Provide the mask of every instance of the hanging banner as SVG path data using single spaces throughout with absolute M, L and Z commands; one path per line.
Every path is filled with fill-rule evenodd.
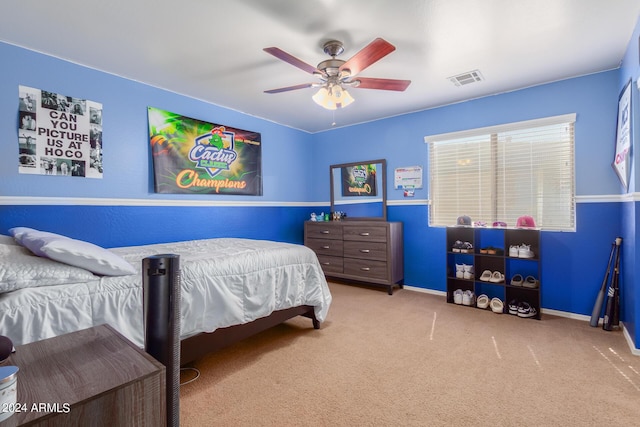
M 616 143 L 614 160 L 612 165 L 622 184 L 625 190 L 628 190 L 630 176 L 632 140 L 631 137 L 631 81 L 629 81 L 619 96 L 617 126 Z
M 18 173 L 99 178 L 103 177 L 102 154 L 102 107 L 100 103 L 24 86 L 19 86 L 19 105 L 18 136 L 19 150 Z
M 262 195 L 261 150 L 261 137 L 260 133 L 238 129 L 223 125 L 209 123 L 155 108 L 148 107 L 149 134 L 153 163 L 156 193 L 206 194 Z

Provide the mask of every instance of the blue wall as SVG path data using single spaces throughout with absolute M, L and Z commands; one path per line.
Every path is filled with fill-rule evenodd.
M 320 188 L 328 188 L 329 176 L 325 173 L 328 164 L 364 160 L 368 158 L 386 158 L 389 172 L 398 167 L 417 165 L 423 166 L 425 182 L 428 175 L 428 147 L 424 142 L 425 136 L 572 113 L 577 113 L 575 129 L 576 195 L 604 195 L 619 194 L 620 186 L 611 165 L 615 139 L 619 74 L 618 69 L 494 96 L 487 97 L 447 106 L 349 127 L 336 129 L 315 135 L 314 147 L 323 147 L 314 154 L 315 174 L 320 178 L 316 184 Z M 392 175 L 388 175 L 388 194 L 390 200 L 403 200 L 402 190 L 393 190 Z M 422 190 L 415 190 L 416 199 L 428 199 L 428 190 L 426 184 Z
M 149 206 L 39 205 L 5 206 L 0 205 L 0 234 L 7 234 L 8 228 L 21 224 L 38 229 L 62 234 L 73 238 L 85 240 L 106 247 L 126 246 L 220 237 L 235 237 L 272 240 L 303 244 L 303 229 L 300 225 L 309 217 L 311 209 L 307 207 L 256 207 L 252 206 L 219 208 L 191 206 Z
M 312 135 L 234 111 L 63 61 L 0 42 L 0 55 L 4 65 L 0 82 L 0 154 L 0 195 L 63 197 L 87 197 L 129 199 L 143 199 L 208 200 L 200 195 L 154 195 L 148 139 L 147 107 L 152 106 L 195 118 L 238 128 L 260 132 L 263 142 L 263 196 L 213 196 L 208 201 L 261 201 L 296 202 L 311 201 L 313 195 L 309 190 L 309 176 L 307 166 L 312 160 Z M 18 85 L 23 85 L 98 102 L 103 105 L 103 148 L 104 178 L 99 180 L 61 177 L 52 180 L 46 176 L 17 174 Z
M 632 154 L 633 158 L 632 163 L 630 185 L 626 195 L 621 217 L 623 244 L 621 271 L 621 317 L 637 348 L 640 348 L 640 298 L 640 282 L 637 278 L 638 266 L 640 262 L 640 253 L 637 249 L 639 239 L 638 214 L 638 198 L 634 194 L 639 185 L 640 176 L 636 173 L 636 165 L 640 156 L 640 152 L 637 148 L 640 141 L 640 98 L 637 85 L 640 74 L 639 40 L 640 36 L 640 20 L 632 35 L 619 71 L 618 94 L 622 91 L 626 84 L 631 80 L 632 108 L 632 141 L 633 145 Z
M 445 291 L 445 229 L 428 226 L 428 158 L 423 136 L 576 112 L 576 158 L 577 232 L 543 233 L 542 300 L 543 308 L 588 315 L 603 274 L 612 239 L 624 233 L 627 266 L 638 256 L 628 244 L 635 246 L 636 203 L 623 200 L 619 183 L 610 165 L 614 147 L 618 96 L 622 82 L 637 74 L 637 44 L 631 42 L 625 61 L 634 62 L 634 66 L 576 78 L 354 126 L 309 134 L 264 120 L 12 46 L 0 42 L 0 57 L 13 66 L 4 68 L 0 86 L 0 234 L 14 226 L 23 225 L 59 232 L 109 247 L 231 235 L 302 243 L 303 222 L 311 212 L 328 211 L 330 164 L 382 158 L 388 159 L 388 219 L 405 223 L 405 284 L 438 291 Z M 259 197 L 161 195 L 153 193 L 147 134 L 146 110 L 149 105 L 203 120 L 260 132 L 263 144 L 264 195 Z M 18 174 L 16 136 L 18 85 L 25 85 L 101 102 L 104 109 L 104 176 L 102 180 Z M 398 167 L 422 165 L 425 188 L 416 190 L 414 198 L 404 199 L 402 191 L 393 189 L 393 170 Z M 623 319 L 630 330 L 635 330 L 636 311 L 634 277 L 624 272 L 626 286 Z

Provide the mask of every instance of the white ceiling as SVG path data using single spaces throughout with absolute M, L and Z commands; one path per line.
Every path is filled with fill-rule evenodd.
M 0 19 L 0 40 L 33 50 L 309 132 L 316 132 L 340 126 L 374 120 L 619 67 L 640 13 L 640 0 L 213 0 L 54 0 L 2 0 Z M 404 93 L 358 88 L 350 90 L 356 102 L 334 113 L 318 106 L 310 99 L 315 90 L 310 88 L 276 94 L 264 94 L 264 90 L 317 81 L 313 76 L 264 52 L 262 48 L 275 46 L 313 66 L 327 58 L 321 46 L 331 38 L 345 43 L 345 52 L 338 58 L 346 60 L 379 36 L 396 46 L 396 50 L 360 73 L 362 77 L 405 79 L 413 81 Z M 448 77 L 478 69 L 486 80 L 457 88 Z

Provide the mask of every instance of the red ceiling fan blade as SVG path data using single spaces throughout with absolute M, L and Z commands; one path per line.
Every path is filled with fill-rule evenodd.
M 269 53 L 277 58 L 286 62 L 306 72 L 311 74 L 316 73 L 321 73 L 317 68 L 299 59 L 276 47 L 270 47 L 262 49 L 266 52 Z
M 264 91 L 264 93 L 278 93 L 295 90 L 300 89 L 308 88 L 312 86 L 312 83 L 304 83 L 306 84 L 302 84 L 286 87 L 269 90 Z
M 381 38 L 377 38 L 357 53 L 340 67 L 340 71 L 345 69 L 349 69 L 352 76 L 357 74 L 382 58 L 395 50 L 395 47 L 383 39 Z
M 372 89 L 386 90 L 395 91 L 403 91 L 410 85 L 411 81 L 409 80 L 384 79 L 380 78 L 371 78 L 359 77 L 353 80 L 361 81 L 357 88 Z

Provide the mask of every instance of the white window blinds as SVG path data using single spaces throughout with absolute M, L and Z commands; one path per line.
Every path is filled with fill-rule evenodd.
M 431 226 L 445 226 L 454 225 L 458 216 L 467 214 L 474 221 L 483 221 L 490 225 L 496 221 L 506 222 L 508 226 L 515 227 L 518 216 L 529 215 L 533 217 L 537 226 L 544 229 L 575 231 L 574 137 L 575 114 L 565 115 L 492 127 L 425 137 L 425 142 L 429 143 L 430 214 L 429 219 Z

